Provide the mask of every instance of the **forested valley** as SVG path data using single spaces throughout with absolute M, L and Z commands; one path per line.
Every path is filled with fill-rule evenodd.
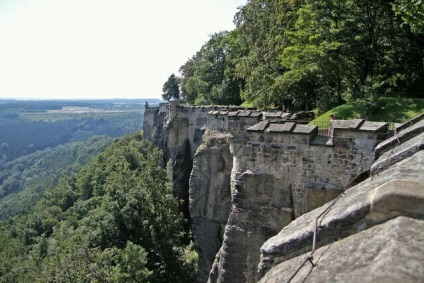
M 189 282 L 193 278 L 196 264 L 196 254 L 192 250 L 189 233 L 184 228 L 185 221 L 178 210 L 178 202 L 173 197 L 167 171 L 162 165 L 163 160 L 159 149 L 142 138 L 141 129 L 145 101 L 128 102 L 94 101 L 84 102 L 0 100 L 0 217 L 0 282 Z M 135 134 L 121 138 L 126 132 Z
M 0 282 L 192 282 L 196 266 L 196 254 L 192 250 L 189 233 L 183 230 L 184 218 L 178 210 L 178 201 L 172 197 L 172 184 L 168 182 L 171 171 L 163 168 L 161 151 L 143 138 L 142 134 L 138 133 L 116 140 L 91 162 L 76 174 L 70 174 L 56 187 L 48 190 L 29 213 L 19 215 L 2 221 L 0 231 Z

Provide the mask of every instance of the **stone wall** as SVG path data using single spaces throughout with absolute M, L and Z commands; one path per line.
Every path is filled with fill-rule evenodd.
M 262 244 L 299 216 L 320 206 L 339 195 L 354 176 L 371 168 L 374 147 L 387 135 L 387 124 L 360 120 L 334 121 L 331 136 L 319 136 L 317 127 L 299 124 L 290 119 L 297 115 L 290 116 L 285 113 L 265 113 L 233 107 L 202 107 L 182 106 L 177 103 L 168 105 L 167 110 L 151 109 L 145 114 L 145 137 L 154 137 L 147 132 L 157 132 L 158 141 L 165 153 L 165 161 L 172 160 L 174 169 L 174 195 L 186 201 L 182 209 L 190 218 L 199 256 L 198 282 L 254 282 L 258 279 L 256 271 L 260 258 L 259 250 Z M 152 131 L 156 124 L 160 126 L 156 131 Z
M 374 123 L 361 120 L 334 121 L 333 137 L 319 136 L 317 127 L 287 122 L 283 124 L 262 121 L 246 129 L 244 133 L 232 133 L 232 137 L 229 141 L 234 158 L 231 183 L 232 206 L 224 236 L 224 242 L 214 263 L 210 278 L 210 282 L 256 282 L 256 268 L 260 259 L 258 251 L 263 243 L 299 216 L 322 205 L 338 196 L 353 177 L 370 168 L 373 158 L 373 151 L 378 142 L 387 132 L 387 123 Z
M 261 259 L 258 272 L 262 278 L 260 282 L 391 282 L 421 282 L 424 277 L 424 268 L 422 264 L 424 257 L 424 175 L 422 174 L 424 165 L 424 114 L 396 130 L 397 134 L 378 145 L 375 151 L 375 160 L 371 168 L 371 176 L 362 182 L 350 188 L 334 201 L 301 216 L 282 229 L 277 235 L 267 240 L 261 247 Z

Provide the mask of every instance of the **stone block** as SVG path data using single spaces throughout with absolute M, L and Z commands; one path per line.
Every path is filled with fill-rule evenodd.
M 419 135 L 395 147 L 388 151 L 384 152 L 374 163 L 371 167 L 371 174 L 374 175 L 386 169 L 392 165 L 397 163 L 407 158 L 424 149 L 424 135 Z
M 424 277 L 424 268 L 422 264 L 424 260 L 424 221 L 403 217 L 399 217 L 382 224 L 371 228 L 327 246 L 322 247 L 315 251 L 311 259 L 315 266 L 306 260 L 309 255 L 302 255 L 279 264 L 264 276 L 259 282 L 263 283 L 286 282 L 391 282 L 421 282 Z
M 378 132 L 387 132 L 388 130 L 388 123 L 384 122 L 378 122 L 366 121 L 360 126 L 359 130 L 363 131 Z
M 263 132 L 268 125 L 270 123 L 267 121 L 262 121 L 248 128 L 247 131 L 256 132 Z
M 318 128 L 317 126 L 301 125 L 297 124 L 296 127 L 291 131 L 295 134 L 305 134 L 310 135 L 314 134 L 317 135 L 318 133 Z
M 414 137 L 419 135 L 423 133 L 424 131 L 424 118 L 423 120 L 419 120 L 416 124 L 409 125 L 409 127 L 402 127 L 402 130 L 386 140 L 377 145 L 376 149 L 375 150 L 375 157 L 377 158 L 385 152 L 386 152 L 392 149 L 402 143 L 413 138 Z
M 289 122 L 291 123 L 286 123 L 282 124 L 278 123 L 270 123 L 270 125 L 268 129 L 267 128 L 267 132 L 280 133 L 290 133 L 293 129 L 295 127 L 295 123 Z
M 239 111 L 237 115 L 239 117 L 249 117 L 251 113 L 251 111 Z
M 358 129 L 358 127 L 365 121 L 362 119 L 353 119 L 351 120 L 336 120 L 332 121 L 333 127 L 335 129 Z

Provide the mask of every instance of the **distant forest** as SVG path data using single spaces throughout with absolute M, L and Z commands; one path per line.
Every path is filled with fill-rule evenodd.
M 306 110 L 314 109 L 321 113 L 347 102 L 354 102 L 361 106 L 374 103 L 381 97 L 393 96 L 398 97 L 424 97 L 424 2 L 412 0 L 377 1 L 361 0 L 325 1 L 321 0 L 249 0 L 234 17 L 236 29 L 230 32 L 220 32 L 212 35 L 208 42 L 180 68 L 180 76 L 171 75 L 169 79 L 164 85 L 163 97 L 168 98 L 173 89 L 172 81 L 180 86 L 182 98 L 190 103 L 203 104 L 243 104 L 265 109 L 285 108 L 289 110 L 299 109 Z
M 142 129 L 143 115 L 145 100 L 104 100 L 82 101 L 34 101 L 0 100 L 0 164 L 46 148 L 77 141 L 83 141 L 94 135 L 106 135 L 112 137 L 119 137 Z M 158 100 L 150 100 L 151 104 L 158 103 Z M 69 111 L 60 111 L 68 106 Z
M 22 214 L 30 212 L 33 206 L 43 195 L 46 190 L 53 188 L 63 179 L 77 171 L 99 153 L 116 138 L 142 130 L 143 114 L 146 100 L 93 100 L 77 101 L 45 100 L 28 101 L 16 100 L 0 100 L 0 221 Z M 158 104 L 158 100 L 149 99 L 150 105 Z

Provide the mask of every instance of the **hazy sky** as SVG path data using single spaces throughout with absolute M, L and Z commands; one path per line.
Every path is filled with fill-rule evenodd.
M 179 67 L 198 51 L 213 33 L 234 28 L 232 21 L 238 7 L 246 4 L 247 0 L 55 0 L 0 0 L 0 98 L 157 98 L 161 96 L 163 84 L 172 73 L 177 74 Z

